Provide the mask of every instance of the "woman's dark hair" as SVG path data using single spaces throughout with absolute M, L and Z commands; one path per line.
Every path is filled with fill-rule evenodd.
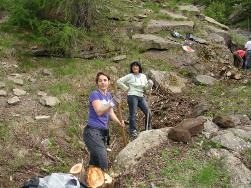
M 95 78 L 96 84 L 98 83 L 99 76 L 102 75 L 106 76 L 108 79 L 109 81 L 110 79 L 110 78 L 106 73 L 102 72 L 98 72 L 96 76 L 96 80 Z
M 130 73 L 133 73 L 132 67 L 134 66 L 138 66 L 139 68 L 139 73 L 142 73 L 142 68 L 139 62 L 132 62 L 130 65 Z

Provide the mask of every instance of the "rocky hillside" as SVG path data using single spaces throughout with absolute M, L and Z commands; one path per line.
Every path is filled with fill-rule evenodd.
M 128 145 L 123 148 L 120 130 L 111 123 L 110 129 L 112 137 L 111 152 L 109 153 L 110 171 L 116 178 L 115 187 L 191 187 L 189 177 L 183 178 L 181 174 L 187 170 L 195 173 L 195 166 L 187 166 L 179 171 L 170 171 L 180 179 L 159 172 L 165 164 L 178 168 L 175 164 L 167 163 L 175 159 L 184 160 L 191 156 L 201 161 L 216 158 L 220 166 L 228 173 L 220 176 L 227 177 L 226 184 L 233 187 L 249 187 L 251 183 L 251 172 L 250 157 L 251 153 L 250 90 L 250 74 L 232 66 L 233 60 L 231 50 L 235 49 L 231 37 L 229 28 L 203 15 L 197 7 L 190 5 L 179 6 L 179 11 L 174 12 L 167 8 L 162 8 L 158 14 L 149 8 L 145 8 L 143 2 L 137 9 L 137 14 L 129 12 L 120 15 L 115 20 L 125 21 L 125 26 L 117 26 L 114 30 L 114 34 L 131 41 L 141 53 L 134 54 L 132 49 L 126 53 L 121 52 L 113 57 L 106 51 L 100 51 L 94 47 L 75 56 L 79 58 L 72 59 L 40 56 L 46 52 L 35 45 L 29 50 L 34 56 L 21 55 L 23 42 L 6 33 L 2 33 L 0 53 L 1 57 L 0 68 L 0 137 L 1 141 L 0 152 L 0 186 L 5 187 L 18 187 L 29 178 L 37 176 L 45 176 L 53 172 L 68 172 L 71 166 L 83 160 L 86 168 L 88 161 L 88 152 L 82 141 L 82 131 L 88 116 L 88 95 L 95 87 L 94 78 L 97 72 L 101 70 L 108 72 L 113 76 L 117 78 L 127 73 L 130 62 L 137 60 L 142 62 L 145 73 L 154 80 L 154 89 L 152 93 L 153 131 L 142 131 L 137 139 L 130 138 L 127 134 Z M 127 120 L 128 112 L 125 100 L 122 105 L 123 118 Z M 139 112 L 137 119 L 139 130 L 143 129 L 143 118 Z M 178 31 L 186 40 L 181 37 L 177 38 L 172 35 L 173 31 Z M 188 52 L 182 48 L 189 45 L 194 51 Z M 133 1 L 127 1 L 129 8 L 134 6 Z M 221 187 L 223 180 L 216 183 L 215 187 Z M 163 158 L 164 153 L 171 153 L 170 157 Z M 45 55 L 56 55 L 47 50 Z M 190 38 L 185 37 L 187 33 L 191 33 Z M 11 49 L 7 43 L 13 43 Z M 160 13 L 163 19 L 158 18 Z M 193 155 L 197 153 L 202 155 Z

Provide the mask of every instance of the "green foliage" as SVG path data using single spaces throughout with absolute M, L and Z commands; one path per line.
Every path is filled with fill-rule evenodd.
M 81 36 L 80 34 L 80 30 L 79 30 L 76 28 L 75 28 L 68 23 L 61 23 L 56 21 L 54 22 L 44 20 L 38 28 L 39 34 L 40 36 L 44 35 L 48 40 L 43 40 L 48 43 L 46 44 L 52 46 L 57 46 L 64 49 L 69 52 L 70 50 L 75 48 L 74 44 L 76 44 L 75 41 Z
M 226 8 L 224 3 L 219 3 L 221 2 L 217 3 L 214 2 L 210 4 L 205 10 L 205 14 L 210 17 L 213 18 L 218 21 L 222 23 L 227 23 L 226 12 Z
M 36 64 L 33 64 L 35 63 L 29 60 L 25 60 L 25 61 L 20 62 L 19 66 L 20 68 L 23 72 L 27 72 L 33 70 L 37 68 Z
M 180 0 L 165 0 L 164 3 L 164 5 L 173 11 L 174 11 L 174 12 L 178 10 L 178 2 L 179 4 Z
M 0 123 L 0 140 L 3 141 L 3 146 L 4 144 L 4 143 L 8 145 L 11 141 L 12 140 L 12 136 L 11 132 L 13 131 L 9 130 L 9 127 L 1 122 Z
M 215 162 L 211 161 L 213 162 L 205 164 L 202 168 L 197 171 L 199 172 L 194 173 L 191 178 L 190 183 L 191 183 L 191 187 L 198 187 L 196 186 L 203 187 L 213 187 L 217 185 L 221 187 L 229 187 L 230 185 L 230 179 L 225 175 L 226 171 L 224 170 L 219 166 L 215 165 Z M 220 182 L 222 183 L 219 183 Z
M 150 0 L 147 0 L 145 4 L 144 3 L 144 7 L 150 9 L 154 11 L 154 13 L 158 13 L 160 9 L 159 6 L 159 4 L 154 2 Z
M 250 163 L 251 161 L 251 150 L 249 149 L 250 150 L 246 150 L 244 154 L 245 159 Z
M 39 22 L 38 17 L 40 9 L 41 11 L 42 5 L 42 4 L 40 0 L 29 0 L 31 1 L 24 0 L 20 0 L 17 2 L 14 0 L 10 0 L 8 1 L 4 1 L 3 5 L 10 11 L 9 24 L 16 26 L 19 28 L 30 29 L 34 30 L 33 29 L 37 28 L 38 25 L 39 27 Z
M 128 185 L 132 184 L 134 180 L 132 177 L 130 178 L 125 178 L 125 184 Z
M 90 31 L 98 25 L 98 28 L 92 31 L 98 32 L 106 30 L 100 28 L 108 28 L 107 18 L 109 13 L 109 1 L 93 0 L 94 1 L 86 0 L 77 0 L 69 1 L 65 0 L 61 1 L 57 0 L 52 2 L 48 0 L 21 0 L 17 2 L 13 0 L 4 0 L 3 6 L 7 8 L 10 13 L 9 21 L 1 25 L 2 30 L 16 32 L 24 30 L 32 32 L 29 36 L 25 35 L 24 39 L 28 39 L 30 41 L 36 41 L 42 45 L 53 48 L 62 49 L 65 55 L 70 55 L 75 53 L 81 45 L 85 43 L 86 39 L 86 31 Z M 107 40 L 105 42 L 106 45 Z

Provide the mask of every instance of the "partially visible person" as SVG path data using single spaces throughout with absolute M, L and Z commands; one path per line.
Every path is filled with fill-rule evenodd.
M 249 39 L 245 45 L 246 52 L 245 57 L 244 65 L 243 66 L 243 70 L 250 69 L 251 69 L 251 61 L 250 63 L 251 59 L 251 37 L 250 35 Z
M 242 68 L 243 70 L 243 64 L 244 66 L 243 62 L 245 61 L 245 55 L 246 51 L 242 50 L 238 50 L 234 52 L 233 51 L 234 62 L 234 66 L 237 68 Z
M 101 168 L 105 172 L 108 168 L 108 164 L 107 153 L 105 145 L 106 141 L 109 142 L 109 133 L 108 126 L 109 118 L 115 122 L 119 125 L 123 127 L 125 126 L 124 121 L 120 121 L 114 112 L 113 108 L 116 107 L 121 100 L 120 94 L 117 94 L 112 98 L 111 94 L 107 90 L 110 83 L 110 77 L 106 74 L 102 72 L 99 72 L 96 77 L 97 90 L 95 90 L 90 94 L 89 101 L 89 116 L 88 121 L 83 133 L 84 141 L 90 153 L 90 158 L 89 165 Z
M 123 90 L 127 92 L 127 100 L 129 108 L 129 125 L 130 133 L 132 137 L 136 137 L 138 136 L 138 132 L 136 126 L 136 112 L 138 106 L 144 114 L 145 116 L 145 130 L 149 130 L 152 129 L 152 114 L 150 109 L 144 97 L 144 91 L 148 90 L 148 89 L 152 88 L 153 84 L 152 80 L 147 80 L 146 74 L 142 74 L 142 68 L 139 62 L 132 62 L 130 65 L 130 73 L 123 77 L 118 79 L 117 82 L 119 87 Z

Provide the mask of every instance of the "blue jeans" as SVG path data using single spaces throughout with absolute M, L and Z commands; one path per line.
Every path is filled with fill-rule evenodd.
M 105 145 L 106 138 L 105 137 L 102 130 L 97 129 L 86 126 L 83 133 L 84 141 L 90 153 L 90 158 L 89 165 L 90 165 L 101 168 L 103 171 L 107 169 L 108 169 L 108 164 L 107 153 Z
M 152 123 L 151 125 L 152 119 L 152 114 L 150 108 L 148 108 L 148 105 L 144 97 L 141 97 L 133 95 L 128 95 L 127 100 L 129 108 L 129 124 L 130 132 L 135 131 L 136 129 L 136 111 L 138 106 L 144 114 L 145 116 L 145 129 L 147 129 L 146 127 L 147 125 L 147 118 L 149 112 L 148 125 L 148 129 L 153 129 L 152 128 Z
M 250 69 L 251 69 L 250 61 L 251 59 L 251 50 L 248 50 L 245 55 L 245 62 L 244 60 L 243 70 Z

